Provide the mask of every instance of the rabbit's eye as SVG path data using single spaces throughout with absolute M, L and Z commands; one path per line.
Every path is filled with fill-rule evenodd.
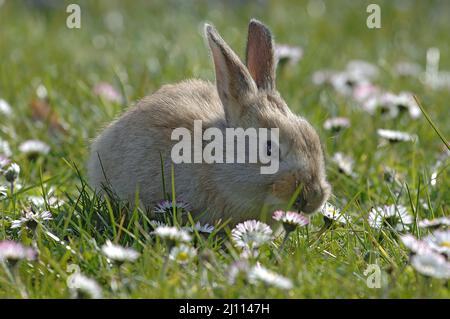
M 267 156 L 271 156 L 272 154 L 272 148 L 271 141 L 268 141 L 266 145 L 266 152 Z

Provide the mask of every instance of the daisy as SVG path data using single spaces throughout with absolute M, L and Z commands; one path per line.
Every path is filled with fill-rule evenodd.
M 107 101 L 117 103 L 121 103 L 122 99 L 121 95 L 113 86 L 108 83 L 104 82 L 100 82 L 94 86 L 93 91 L 95 95 L 99 96 Z
M 331 84 L 335 91 L 344 96 L 352 96 L 354 88 L 362 84 L 368 83 L 367 79 L 359 73 L 347 72 L 338 72 L 332 75 L 330 80 Z
M 24 216 L 17 220 L 13 220 L 11 225 L 11 229 L 15 229 L 25 227 L 27 227 L 33 230 L 36 228 L 37 224 L 39 224 L 53 219 L 52 214 L 48 211 L 36 212 L 34 208 L 32 206 L 31 208 L 24 211 L 23 212 Z
M 252 250 L 257 248 L 268 241 L 272 239 L 272 229 L 266 224 L 259 221 L 253 220 L 249 220 L 242 223 L 237 224 L 231 233 L 232 238 L 236 246 L 242 248 Z
M 375 107 L 381 111 L 381 113 L 384 117 L 391 118 L 396 118 L 399 114 L 398 99 L 397 95 L 394 94 L 390 92 L 384 92 L 375 99 L 376 104 Z
M 70 275 L 67 282 L 68 287 L 70 290 L 73 298 L 84 299 L 98 299 L 102 298 L 102 289 L 95 280 L 91 279 L 80 273 L 75 273 L 77 274 Z
M 65 202 L 61 200 L 50 194 L 48 195 L 47 196 L 47 205 L 51 208 L 57 208 L 62 206 Z M 27 200 L 37 207 L 44 207 L 46 204 L 44 197 L 40 196 L 34 196 L 32 195 L 27 197 Z
M 324 217 L 330 221 L 334 221 L 339 223 L 344 224 L 348 223 L 348 216 L 345 216 L 347 215 L 341 213 L 340 210 L 331 204 L 327 202 L 322 206 L 322 207 L 320 211 L 319 211 Z
M 309 218 L 296 212 L 290 211 L 286 211 L 278 210 L 273 213 L 273 218 L 274 220 L 282 222 L 285 230 L 288 233 L 294 230 L 298 227 L 306 226 L 309 222 Z
M 187 231 L 170 226 L 158 226 L 153 232 L 153 234 L 163 239 L 175 242 L 188 242 L 191 240 L 191 236 L 189 235 Z
M 323 127 L 327 130 L 329 130 L 337 132 L 343 129 L 350 127 L 350 122 L 348 118 L 342 117 L 336 117 L 328 119 L 324 122 Z
M 433 250 L 441 254 L 445 254 L 448 257 L 450 257 L 450 230 L 445 231 L 439 230 L 437 231 L 436 231 L 424 238 L 424 242 L 428 244 Z
M 347 72 L 358 75 L 359 77 L 368 79 L 372 79 L 377 77 L 379 73 L 378 67 L 375 65 L 366 61 L 360 60 L 352 60 L 347 63 L 346 70 Z
M 19 151 L 29 156 L 35 156 L 41 154 L 41 155 L 45 155 L 49 153 L 50 151 L 50 146 L 49 146 L 45 143 L 39 140 L 27 140 L 19 145 Z
M 173 247 L 170 252 L 169 257 L 172 260 L 180 264 L 186 264 L 190 262 L 197 255 L 197 251 L 193 248 L 187 245 L 183 244 L 181 244 L 181 245 Z
M 134 262 L 140 255 L 138 252 L 131 248 L 126 248 L 119 245 L 114 244 L 110 241 L 108 240 L 105 245 L 103 245 L 101 249 L 103 254 L 109 259 L 114 261 L 118 263 L 122 263 L 127 261 L 132 262 Z
M 353 91 L 353 99 L 354 99 L 358 102 L 363 102 L 372 97 L 378 96 L 380 93 L 380 88 L 376 86 L 371 83 L 362 83 L 357 85 Z
M 215 228 L 214 226 L 210 225 L 207 223 L 203 225 L 200 224 L 200 222 L 198 222 L 193 226 L 184 227 L 187 231 L 192 232 L 196 231 L 200 233 L 204 233 L 209 234 L 213 232 Z
M 258 264 L 250 269 L 248 273 L 248 277 L 250 282 L 256 283 L 258 282 L 262 282 L 268 285 L 276 287 L 280 289 L 287 290 L 292 289 L 293 285 L 291 280 L 276 273 Z
M 416 101 L 414 98 L 413 94 L 409 92 L 400 92 L 397 96 L 396 94 L 395 105 L 401 110 L 405 110 L 409 112 L 410 117 L 414 119 L 419 118 L 422 114 L 421 110 Z
M 443 256 L 433 252 L 425 252 L 427 253 L 416 254 L 411 257 L 411 265 L 420 273 L 426 276 L 442 279 L 450 279 L 450 264 Z
M 369 214 L 368 221 L 370 226 L 374 228 L 379 229 L 383 227 L 388 225 L 398 231 L 402 231 L 406 230 L 413 221 L 412 217 L 404 206 L 400 205 L 385 205 L 381 207 L 376 207 L 372 208 Z
M 157 213 L 163 213 L 172 212 L 173 210 L 173 201 L 171 200 L 163 200 L 158 203 L 154 208 L 154 212 Z M 176 201 L 175 205 L 176 209 L 186 210 L 190 207 L 187 203 L 180 201 Z
M 353 174 L 353 169 L 354 161 L 351 157 L 347 156 L 340 152 L 338 152 L 333 155 L 332 160 L 338 167 L 339 171 L 340 172 L 348 176 L 352 176 Z
M 430 228 L 449 227 L 450 225 L 450 218 L 448 217 L 441 217 L 431 220 L 425 219 L 418 222 L 418 226 L 421 228 Z
M 400 237 L 401 240 L 404 245 L 414 254 L 421 254 L 426 253 L 431 251 L 431 247 L 426 243 L 423 241 L 417 239 L 413 236 L 410 234 L 405 234 Z
M 385 139 L 392 143 L 399 142 L 405 142 L 417 140 L 417 136 L 412 135 L 408 133 L 398 131 L 383 129 L 379 129 L 378 128 L 377 133 L 380 137 Z
M 37 256 L 37 252 L 34 249 L 26 247 L 19 243 L 12 241 L 6 240 L 0 242 L 0 262 L 5 261 L 12 262 L 10 263 L 15 263 L 20 260 L 35 260 Z
M 12 114 L 12 109 L 8 102 L 3 99 L 0 99 L 0 113 L 6 116 L 8 116 Z
M 289 65 L 294 65 L 298 63 L 302 57 L 303 56 L 303 52 L 302 48 L 298 47 L 291 46 L 283 44 L 276 44 L 275 47 L 275 60 L 279 63 L 283 61 L 288 61 Z
M 20 171 L 20 167 L 19 165 L 15 163 L 11 163 L 7 169 L 3 173 L 5 177 L 8 182 L 12 183 L 19 177 Z

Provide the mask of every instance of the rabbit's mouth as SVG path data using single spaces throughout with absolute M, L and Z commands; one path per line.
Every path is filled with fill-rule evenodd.
M 327 199 L 329 195 L 329 188 L 328 183 L 322 187 L 308 189 L 304 188 L 302 192 L 299 195 L 294 203 L 294 208 L 303 213 L 308 215 L 314 213 L 319 210 Z
M 300 194 L 294 203 L 294 208 L 299 211 L 304 212 L 304 208 L 307 206 L 307 202 L 303 195 L 301 194 Z

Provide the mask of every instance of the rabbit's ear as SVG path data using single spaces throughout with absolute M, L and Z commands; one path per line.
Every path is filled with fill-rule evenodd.
M 205 34 L 210 48 L 214 63 L 216 76 L 216 83 L 219 96 L 224 106 L 227 119 L 231 117 L 238 118 L 242 112 L 242 103 L 249 95 L 257 93 L 257 87 L 246 67 L 239 58 L 225 42 L 212 25 L 205 24 Z
M 258 87 L 260 89 L 270 90 L 275 89 L 275 63 L 273 42 L 270 30 L 263 24 L 257 20 L 253 19 L 249 22 L 248 33 L 248 38 L 246 54 L 246 61 L 247 67 Z

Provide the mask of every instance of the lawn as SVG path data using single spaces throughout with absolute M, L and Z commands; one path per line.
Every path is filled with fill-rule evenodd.
M 47 1 L 5 1 L 0 2 L 0 169 L 0 242 L 0 257 L 15 241 L 23 246 L 10 248 L 16 253 L 26 246 L 22 260 L 0 259 L 0 298 L 59 298 L 82 297 L 127 298 L 450 298 L 448 224 L 442 226 L 439 254 L 434 251 L 425 262 L 419 252 L 412 257 L 405 244 L 408 232 L 417 238 L 436 243 L 436 230 L 423 224 L 423 220 L 449 216 L 450 185 L 448 139 L 450 135 L 450 76 L 445 77 L 444 70 L 450 70 L 450 3 L 446 1 L 378 1 L 381 11 L 381 28 L 369 29 L 366 25 L 368 1 L 230 1 L 224 4 L 219 1 L 76 1 L 81 7 L 81 28 L 68 29 L 66 6 L 74 1 Z M 103 127 L 135 102 L 166 84 L 193 77 L 214 81 L 214 70 L 202 32 L 204 22 L 211 22 L 235 51 L 243 58 L 248 21 L 255 16 L 270 27 L 277 43 L 302 48 L 300 61 L 280 61 L 277 73 L 277 87 L 292 110 L 308 119 L 317 130 L 326 152 L 328 179 L 334 190 L 329 201 L 345 219 L 333 220 L 319 213 L 311 218 L 309 225 L 296 228 L 282 245 L 283 236 L 273 236 L 250 254 L 244 253 L 231 238 L 232 228 L 218 224 L 211 234 L 193 231 L 187 244 L 174 243 L 153 232 L 154 224 L 143 210 L 126 208 L 123 203 L 99 198 L 88 185 L 86 166 L 90 142 Z M 348 63 L 356 60 L 352 67 L 363 73 L 365 89 L 394 93 L 410 92 L 418 97 L 426 117 L 410 94 L 405 102 L 383 107 L 379 99 L 374 110 L 357 92 Z M 401 211 L 408 216 L 400 223 L 386 217 L 379 225 L 373 221 L 374 212 L 384 213 L 388 204 L 397 217 Z M 380 136 L 379 129 L 406 132 L 408 141 L 393 142 Z M 323 124 L 333 117 L 346 117 L 350 126 L 328 131 Z M 440 73 L 432 73 L 433 57 L 438 51 Z M 338 70 L 344 79 L 328 73 L 322 70 Z M 432 74 L 441 76 L 430 81 Z

